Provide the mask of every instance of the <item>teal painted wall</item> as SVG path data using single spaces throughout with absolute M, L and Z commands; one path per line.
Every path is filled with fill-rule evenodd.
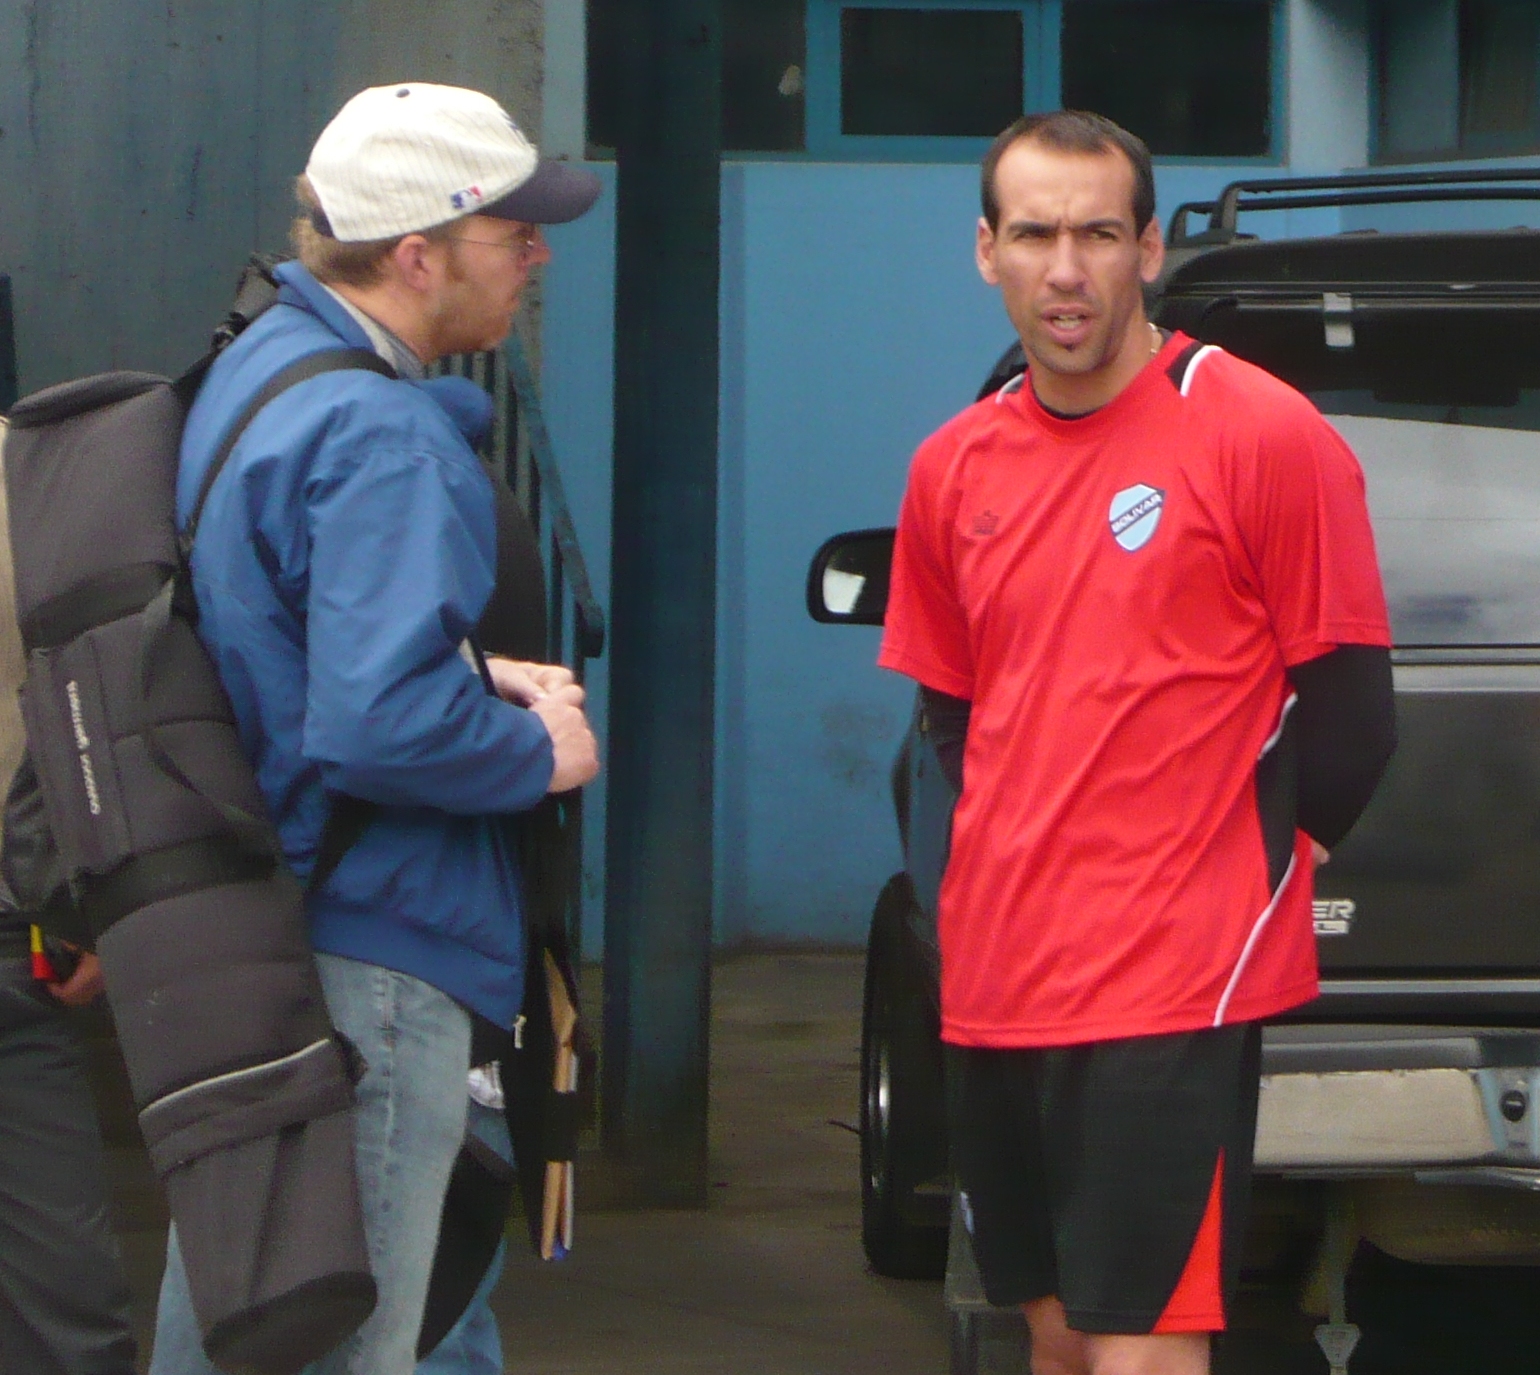
M 716 826 L 716 933 L 719 940 L 860 942 L 878 888 L 900 862 L 886 778 L 913 699 L 911 685 L 874 668 L 878 631 L 817 626 L 805 614 L 803 588 L 808 559 L 825 537 L 839 530 L 893 522 L 910 454 L 923 436 L 968 402 L 1012 334 L 998 303 L 972 265 L 978 171 L 971 165 L 782 162 L 729 162 L 722 176 L 721 389 Z M 542 348 L 548 417 L 579 530 L 602 597 L 608 590 L 613 285 L 614 167 L 596 163 L 607 193 L 589 218 L 550 232 L 555 257 L 546 274 Z M 1161 218 L 1182 201 L 1210 196 L 1245 168 L 1182 166 L 1158 169 Z M 602 780 L 590 797 L 585 943 L 594 954 L 602 927 Z M 1336 217 L 1277 216 L 1271 233 L 1337 228 Z M 602 730 L 608 691 L 601 660 L 591 680 L 592 705 Z
M 893 521 L 910 455 L 922 436 L 967 402 L 1010 335 L 1008 323 L 971 263 L 978 175 L 972 162 L 825 163 L 789 158 L 728 163 L 722 177 L 721 393 L 715 931 L 720 941 L 861 941 L 876 891 L 900 862 L 886 777 L 912 701 L 910 685 L 874 669 L 878 631 L 816 626 L 804 611 L 803 582 L 808 559 L 821 540 L 838 530 Z M 610 192 L 589 219 L 550 234 L 557 257 L 547 272 L 543 330 L 544 376 L 552 430 L 597 584 L 608 587 L 613 281 L 613 165 L 597 164 Z M 1369 132 L 1367 0 L 1285 0 L 1281 15 L 1279 106 L 1285 164 L 1276 171 L 1334 171 L 1366 162 Z M 1273 174 L 1271 167 L 1168 165 L 1157 176 L 1162 220 L 1179 202 L 1209 197 L 1233 177 Z M 1321 211 L 1268 216 L 1255 227 L 1269 235 L 1337 232 L 1341 216 Z M 602 926 L 602 851 L 589 843 L 586 932 L 592 952 Z M 602 727 L 607 692 L 602 661 L 591 683 L 592 703 Z M 602 780 L 589 807 L 594 843 L 602 836 Z
M 977 172 L 965 164 L 824 164 L 790 160 L 728 163 L 723 172 L 721 472 L 717 774 L 718 939 L 859 941 L 876 891 L 899 860 L 885 776 L 909 709 L 909 685 L 875 670 L 876 631 L 815 626 L 804 614 L 802 581 L 809 554 L 832 531 L 893 520 L 909 455 L 922 436 L 969 399 L 1010 330 L 971 262 Z M 133 0 L 0 0 L 0 269 L 15 276 L 23 389 L 115 365 L 172 371 L 198 354 L 248 251 L 284 242 L 291 180 L 317 131 L 346 94 L 367 83 L 416 76 L 492 89 L 532 132 L 541 121 L 539 0 L 313 0 L 201 0 L 197 5 Z M 599 595 L 608 597 L 614 222 L 613 166 L 599 166 L 610 192 L 584 221 L 553 230 L 541 338 L 550 422 Z M 1365 0 L 1287 0 L 1286 171 L 1333 171 L 1368 159 L 1369 113 Z M 1160 214 L 1261 169 L 1172 165 L 1159 168 Z M 586 885 L 591 952 L 602 926 L 603 779 L 594 789 Z M 1266 233 L 1336 232 L 1371 220 L 1313 211 L 1257 221 Z M 601 660 L 590 687 L 601 725 L 608 693 Z M 1510 223 L 1532 215 L 1506 207 L 1479 211 L 1481 222 Z M 566 147 L 575 126 L 557 91 Z M 1409 217 L 1380 212 L 1372 221 L 1389 229 Z M 582 85 L 565 71 L 566 106 Z
M 996 300 L 977 278 L 970 253 L 977 207 L 976 169 L 960 163 L 822 163 L 786 158 L 728 163 L 722 177 L 721 396 L 716 855 L 716 933 L 719 941 L 861 941 L 874 896 L 900 862 L 886 775 L 912 701 L 910 685 L 874 669 L 877 630 L 815 626 L 802 608 L 805 564 L 819 542 L 835 531 L 893 521 L 910 453 L 924 435 L 966 402 L 1011 333 Z M 553 433 L 600 588 L 608 586 L 610 403 L 614 168 L 599 164 L 610 193 L 589 220 L 552 233 L 557 258 L 548 271 L 544 325 L 545 379 Z M 1368 0 L 1288 0 L 1283 7 L 1282 176 L 1362 168 L 1370 157 L 1372 103 Z M 1253 217 L 1245 227 L 1268 237 L 1431 224 L 1509 224 L 1533 218 L 1531 205 L 1296 212 Z M 1209 198 L 1232 178 L 1273 175 L 1270 167 L 1167 165 L 1156 168 L 1162 221 L 1182 201 Z M 602 925 L 602 859 L 595 843 L 589 847 L 587 930 L 593 951 Z M 601 724 L 607 692 L 601 663 L 591 686 Z M 590 808 L 595 838 L 602 836 L 602 783 Z

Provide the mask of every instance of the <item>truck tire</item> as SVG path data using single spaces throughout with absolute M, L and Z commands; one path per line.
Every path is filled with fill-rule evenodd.
M 860 1127 L 862 1182 L 862 1241 L 871 1268 L 882 1276 L 910 1279 L 940 1279 L 945 1273 L 947 1250 L 947 1150 L 939 1026 L 933 989 L 905 917 L 913 899 L 907 880 L 900 874 L 886 886 L 874 912 L 867 952 L 862 1031 Z

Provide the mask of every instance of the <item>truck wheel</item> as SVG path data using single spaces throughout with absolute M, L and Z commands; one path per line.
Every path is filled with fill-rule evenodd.
M 886 887 L 874 913 L 867 953 L 862 1034 L 860 1127 L 862 1178 L 862 1240 L 868 1260 L 875 1273 L 895 1278 L 938 1279 L 944 1275 L 947 1255 L 947 1152 L 938 1018 L 927 975 L 906 925 L 906 905 L 912 901 L 907 881 L 900 875 Z

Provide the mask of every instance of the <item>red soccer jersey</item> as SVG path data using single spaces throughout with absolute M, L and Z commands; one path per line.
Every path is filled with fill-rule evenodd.
M 1093 415 L 1066 421 L 1045 412 L 1026 383 L 972 406 L 928 439 L 915 455 L 902 508 L 880 664 L 972 704 L 961 793 L 940 901 L 943 1038 L 956 1044 L 1009 1047 L 1053 1045 L 1187 1030 L 1277 1014 L 1317 993 L 1309 840 L 1298 831 L 1270 872 L 1257 793 L 1259 762 L 1275 742 L 1293 697 L 1284 670 L 1347 643 L 1388 646 L 1388 624 L 1359 466 L 1344 442 L 1299 393 L 1252 365 L 1177 335 L 1117 398 Z

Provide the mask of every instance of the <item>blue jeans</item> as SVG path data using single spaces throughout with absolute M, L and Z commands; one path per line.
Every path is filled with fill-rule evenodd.
M 411 1375 L 445 1191 L 466 1127 L 470 1022 L 467 1012 L 445 994 L 413 976 L 342 957 L 316 955 L 331 1020 L 361 1051 L 368 1068 L 357 1089 L 356 1130 L 358 1177 L 371 1267 L 380 1290 L 376 1309 L 360 1329 L 308 1369 L 308 1375 Z M 204 1355 L 174 1228 L 169 1238 L 150 1375 L 222 1375 Z
M 490 1305 L 490 1299 L 502 1271 L 507 1245 L 505 1238 L 497 1249 L 486 1274 L 463 1315 L 435 1349 L 417 1365 L 417 1375 L 503 1375 L 503 1354 L 499 1329 Z M 501 1111 L 485 1107 L 473 1101 L 469 1106 L 468 1134 L 477 1136 L 511 1164 L 513 1157 L 506 1119 Z

